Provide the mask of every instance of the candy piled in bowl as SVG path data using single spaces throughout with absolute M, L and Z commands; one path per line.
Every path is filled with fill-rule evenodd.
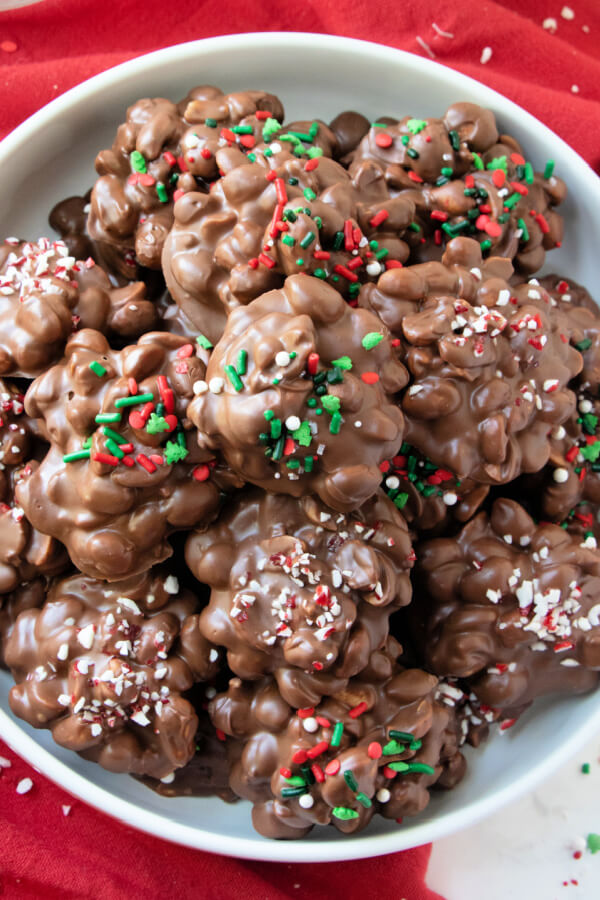
M 364 828 L 375 814 L 397 821 L 423 811 L 433 790 L 452 788 L 465 774 L 464 744 L 479 747 L 492 729 L 508 729 L 541 695 L 578 694 L 596 688 L 600 670 L 600 552 L 597 548 L 600 458 L 598 349 L 600 314 L 586 289 L 561 276 L 536 276 L 564 230 L 559 208 L 567 190 L 549 160 L 538 173 L 513 136 L 499 134 L 493 113 L 469 103 L 453 104 L 440 118 L 376 118 L 343 111 L 329 125 L 315 118 L 286 124 L 281 100 L 258 89 L 230 94 L 202 85 L 177 104 L 162 98 L 138 100 L 96 163 L 98 178 L 89 195 L 65 199 L 49 215 L 61 237 L 7 237 L 0 251 L 1 373 L 0 398 L 0 660 L 12 672 L 11 709 L 33 727 L 50 729 L 56 742 L 113 772 L 132 774 L 165 796 L 208 794 L 251 801 L 255 828 L 269 838 L 302 838 L 315 826 L 331 825 L 347 835 Z

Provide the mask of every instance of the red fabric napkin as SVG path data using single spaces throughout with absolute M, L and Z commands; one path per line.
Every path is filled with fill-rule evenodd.
M 399 6 L 396 0 L 341 0 L 292 4 L 271 0 L 251 4 L 250 0 L 174 0 L 129 0 L 47 0 L 31 7 L 0 14 L 0 134 L 6 134 L 39 107 L 82 80 L 131 57 L 173 43 L 225 33 L 282 30 L 322 32 L 374 40 L 437 59 L 496 88 L 546 122 L 597 168 L 600 162 L 600 60 L 597 55 L 600 26 L 600 6 L 596 0 L 572 0 L 570 9 L 559 0 L 503 0 L 496 2 L 406 0 Z M 376 859 L 343 864 L 293 865 L 243 862 L 180 848 L 145 836 L 73 800 L 18 759 L 0 741 L 0 755 L 12 760 L 12 767 L 0 769 L 0 895 L 9 898 L 118 898 L 199 897 L 218 900 L 235 897 L 280 900 L 286 898 L 377 897 L 381 900 L 442 900 L 424 886 L 430 847 Z M 18 781 L 31 776 L 35 787 L 23 796 L 15 791 Z M 66 817 L 62 806 L 72 807 Z

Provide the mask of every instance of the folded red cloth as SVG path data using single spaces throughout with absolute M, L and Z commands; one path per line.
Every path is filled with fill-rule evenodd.
M 339 0 L 288 5 L 274 0 L 251 3 L 247 0 L 178 0 L 174 3 L 132 0 L 47 0 L 34 6 L 0 14 L 0 134 L 5 134 L 42 105 L 80 81 L 126 59 L 166 45 L 212 35 L 253 30 L 288 30 L 333 33 L 377 41 L 437 59 L 496 88 L 545 121 L 596 167 L 600 161 L 600 61 L 597 56 L 600 15 L 598 0 L 573 0 L 573 9 L 541 0 L 505 0 L 477 5 L 470 0 L 457 0 L 441 5 L 435 0 L 380 0 L 375 9 L 370 0 Z M 140 834 L 75 801 L 32 770 L 0 743 L 0 754 L 13 762 L 10 768 L 0 768 L 0 895 L 9 898 L 141 898 L 176 897 L 231 898 L 348 898 L 376 896 L 382 900 L 441 900 L 423 884 L 431 848 L 424 847 L 378 859 L 339 864 L 295 865 L 242 862 L 180 848 Z M 29 794 L 17 794 L 16 784 L 28 776 L 35 782 Z M 412 112 L 403 106 L 397 113 Z
M 0 897 L 4 900 L 72 900 L 77 897 L 98 900 L 162 900 L 166 898 L 214 900 L 264 900 L 362 898 L 377 896 L 379 900 L 443 900 L 439 895 L 425 888 L 424 879 L 431 847 L 422 847 L 403 853 L 354 862 L 322 864 L 288 864 L 239 861 L 173 845 L 131 829 L 77 801 L 29 767 L 0 741 L 0 824 Z M 25 794 L 17 793 L 17 785 L 29 777 L 34 786 Z

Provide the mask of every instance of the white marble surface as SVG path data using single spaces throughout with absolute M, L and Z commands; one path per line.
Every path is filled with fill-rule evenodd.
M 580 860 L 573 857 L 579 841 L 591 832 L 600 833 L 600 734 L 559 771 L 530 794 L 474 827 L 434 844 L 427 880 L 428 885 L 448 900 L 574 900 L 600 900 L 600 851 L 594 855 L 584 848 Z M 590 774 L 584 775 L 580 769 L 585 762 L 590 763 Z

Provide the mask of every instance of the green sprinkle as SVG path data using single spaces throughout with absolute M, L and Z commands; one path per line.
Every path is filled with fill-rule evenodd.
M 592 345 L 592 339 L 586 338 L 581 341 L 575 344 L 575 348 L 581 352 L 588 350 Z
M 352 362 L 349 356 L 343 356 L 337 359 L 332 360 L 332 364 L 337 367 L 343 370 L 352 370 Z
M 583 763 L 581 767 L 581 772 L 584 774 L 589 774 L 590 772 L 590 764 L 588 763 Z
M 283 788 L 281 791 L 281 796 L 284 798 L 298 796 L 303 794 L 307 792 L 306 786 L 301 787 L 297 787 Z
M 294 131 L 288 131 L 287 134 L 292 136 L 296 138 L 297 140 L 307 142 L 309 143 L 312 142 L 312 138 L 310 134 L 304 132 Z
M 130 161 L 133 171 L 144 174 L 147 172 L 147 166 L 146 161 L 143 155 L 139 151 L 135 150 L 130 153 Z
M 107 437 L 114 441 L 118 444 L 125 443 L 123 436 L 114 431 L 107 427 L 102 428 L 102 433 Z
M 310 397 L 306 402 L 307 402 L 307 406 L 310 408 L 314 408 L 317 406 L 318 402 L 315 398 Z
M 280 124 L 275 118 L 269 117 L 265 122 L 262 132 L 263 139 L 267 142 L 282 128 Z
M 411 118 L 406 122 L 406 126 L 410 132 L 414 135 L 419 133 L 427 126 L 427 122 L 424 120 L 415 118 Z
M 531 163 L 526 161 L 525 168 L 525 179 L 526 183 L 530 185 L 534 183 L 534 171 Z
M 271 437 L 275 440 L 279 439 L 282 433 L 282 424 L 281 420 L 277 418 L 273 418 L 270 423 L 271 429 Z
M 109 437 L 106 442 L 106 448 L 111 454 L 121 460 L 125 455 L 124 451 L 120 448 L 116 442 Z
M 285 442 L 285 438 L 282 434 L 277 440 L 272 452 L 272 458 L 277 461 L 281 459 Z
M 185 460 L 189 453 L 187 447 L 178 442 L 178 443 L 168 441 L 164 449 L 164 454 L 166 461 L 169 465 Z M 184 440 L 185 442 L 185 435 L 182 434 Z
M 316 194 L 311 188 L 305 188 L 303 192 L 303 194 L 306 200 L 311 201 L 315 200 L 317 195 Z
M 300 242 L 300 246 L 304 249 L 307 249 L 310 245 L 315 239 L 314 233 L 309 231 L 303 238 Z
M 339 434 L 342 422 L 342 418 L 340 412 L 334 412 L 331 418 L 330 425 L 330 433 L 335 434 Z
M 203 334 L 199 334 L 196 338 L 196 342 L 204 349 L 212 349 L 213 345 L 211 341 Z
M 310 124 L 309 130 L 309 134 L 312 141 L 316 137 L 319 131 L 320 127 L 318 122 L 314 121 Z
M 478 153 L 474 152 L 472 154 L 474 164 L 476 169 L 482 172 L 485 168 L 483 161 Z
M 401 510 L 405 507 L 408 501 L 409 497 L 408 493 L 401 493 L 394 499 L 394 503 L 397 508 Z
M 407 147 L 409 145 L 410 141 L 410 136 L 408 135 L 403 135 L 401 139 L 402 144 Z
M 163 432 L 167 432 L 170 430 L 169 426 L 164 417 L 153 412 L 150 417 L 146 425 L 146 429 L 147 433 L 152 435 L 159 434 Z
M 448 135 L 452 146 L 453 150 L 458 151 L 460 148 L 460 136 L 456 130 L 451 130 Z
M 493 158 L 487 165 L 486 168 L 491 171 L 501 169 L 508 175 L 507 166 L 507 155 L 501 155 L 503 156 Z
M 212 128 L 216 128 L 218 123 L 216 119 L 209 117 L 205 119 L 205 125 L 208 127 Z
M 241 349 L 238 354 L 237 363 L 236 367 L 238 375 L 245 375 L 247 371 L 247 366 L 248 354 L 245 349 Z
M 296 261 L 296 265 L 298 266 L 302 266 L 304 263 L 304 259 L 302 258 L 297 258 Z
M 519 218 L 517 224 L 520 229 L 522 233 L 520 240 L 524 242 L 529 241 L 530 237 L 528 229 L 526 224 L 523 218 Z
M 158 198 L 161 203 L 165 203 L 168 202 L 169 196 L 166 187 L 163 183 L 159 182 L 156 185 L 156 190 Z
M 550 159 L 546 163 L 544 171 L 544 179 L 550 179 L 554 173 L 555 161 Z
M 504 200 L 504 206 L 509 209 L 513 209 L 517 204 L 521 198 L 521 196 L 517 191 Z
M 105 424 L 120 422 L 122 414 L 117 412 L 118 413 L 102 413 L 98 414 L 95 418 L 95 422 L 99 424 Z
M 343 773 L 344 779 L 349 788 L 355 793 L 358 789 L 358 784 L 352 771 L 348 770 Z
M 321 402 L 323 407 L 326 411 L 332 415 L 338 411 L 340 407 L 340 401 L 339 397 L 329 394 L 325 394 L 322 398 Z
M 324 281 L 327 277 L 327 272 L 322 268 L 318 268 L 314 270 L 314 276 Z
M 286 464 L 287 468 L 292 469 L 298 469 L 300 466 L 300 461 L 297 459 L 291 459 L 286 462 Z
M 106 369 L 99 361 L 94 361 L 89 364 L 89 367 L 94 374 L 98 377 L 103 377 L 106 373 Z
M 264 412 L 264 417 L 268 422 L 272 420 L 274 418 L 275 414 L 273 410 L 268 410 Z
M 253 129 L 251 125 L 234 125 L 231 129 L 234 134 L 253 134 Z
M 453 174 L 453 172 L 452 168 L 448 167 L 442 167 L 441 170 L 441 174 L 447 178 L 451 178 Z
M 389 733 L 390 738 L 403 742 L 410 742 L 414 740 L 414 736 L 410 733 L 392 729 Z
M 585 460 L 593 463 L 597 462 L 597 461 L 600 456 L 600 439 L 594 443 L 579 448 L 579 451 Z
M 587 837 L 587 847 L 590 852 L 594 854 L 600 850 L 600 835 L 595 833 L 589 833 Z
M 587 433 L 591 435 L 595 434 L 598 423 L 598 417 L 591 413 L 585 413 L 582 418 L 582 422 L 584 429 Z
M 382 248 L 384 249 L 378 250 L 375 254 L 375 258 L 379 261 L 385 259 L 389 254 L 389 250 L 386 248 Z
M 265 150 L 263 155 L 267 158 L 269 158 L 273 156 L 273 151 L 270 149 L 268 148 Z
M 304 470 L 307 474 L 308 473 L 312 472 L 313 468 L 314 457 L 313 456 L 309 456 L 304 458 Z
M 115 402 L 115 407 L 118 409 L 125 407 L 138 405 L 152 401 L 154 397 L 153 393 L 149 392 L 144 394 L 139 394 L 127 397 L 118 398 Z
M 257 157 L 256 158 L 256 154 L 253 152 L 247 154 L 247 158 L 252 162 L 255 162 Z
M 414 149 L 409 147 L 406 152 L 409 157 L 413 159 L 418 159 L 420 158 L 420 154 L 415 150 Z
M 308 149 L 308 157 L 312 159 L 322 157 L 324 152 L 322 148 L 318 147 L 312 147 Z
M 304 778 L 300 776 L 292 776 L 285 779 L 287 783 L 291 786 L 295 786 L 296 787 L 301 786 L 303 787 L 307 784 Z
M 89 436 L 83 443 L 82 445 L 82 449 L 90 449 L 92 445 L 93 440 L 93 436 Z
M 291 235 L 286 233 L 282 237 L 282 243 L 290 247 L 293 247 L 295 243 L 295 238 Z
M 356 800 L 360 803 L 366 808 L 370 808 L 372 806 L 372 802 L 368 796 L 362 792 L 356 793 Z
M 490 249 L 492 245 L 492 243 L 490 239 L 486 239 L 482 241 L 481 240 L 480 246 L 482 251 L 486 251 Z
M 384 335 L 379 332 L 368 332 L 363 338 L 361 343 L 364 348 L 368 351 L 374 348 L 384 339 Z
M 89 459 L 91 452 L 88 448 L 84 450 L 81 450 L 70 453 L 63 456 L 63 462 L 68 463 L 84 459 Z
M 300 446 L 309 447 L 312 439 L 312 433 L 308 422 L 302 422 L 299 428 L 292 432 L 293 439 L 298 442 Z
M 409 224 L 408 229 L 414 232 L 420 232 L 421 230 L 420 226 L 415 222 L 413 222 Z
M 421 749 L 422 745 L 422 741 L 418 739 L 414 739 L 409 745 L 409 750 L 414 751 Z
M 334 367 L 326 373 L 326 379 L 329 384 L 335 384 L 342 383 L 344 379 L 343 371 L 339 367 Z
M 455 237 L 466 228 L 470 226 L 468 220 L 464 220 L 451 225 L 447 222 L 442 223 L 441 228 L 446 233 L 451 237 Z
M 342 722 L 337 722 L 333 729 L 332 736 L 330 744 L 333 747 L 338 747 L 340 744 L 344 729 L 344 726 Z
M 401 761 L 396 762 L 392 762 L 387 765 L 392 770 L 398 772 L 406 772 L 408 769 L 408 764 Z
M 371 122 L 371 127 L 376 128 L 384 128 L 388 126 L 384 123 L 378 122 L 373 122 L 372 124 Z
M 435 775 L 435 769 L 431 766 L 427 764 L 419 762 L 409 762 L 407 765 L 407 771 L 410 773 L 422 773 L 430 775 Z
M 404 745 L 393 739 L 392 738 L 383 748 L 383 755 L 395 755 L 403 753 L 405 749 Z
M 355 819 L 359 817 L 359 813 L 356 811 L 349 808 L 343 807 L 334 807 L 332 811 L 332 815 L 337 818 L 341 820 L 350 820 Z
M 342 249 L 341 248 L 344 243 L 344 233 L 341 231 L 335 233 L 333 244 L 333 249 L 336 250 Z
M 235 368 L 231 365 L 225 365 L 224 368 L 225 373 L 236 392 L 242 391 L 244 387 L 243 383 L 238 374 Z

